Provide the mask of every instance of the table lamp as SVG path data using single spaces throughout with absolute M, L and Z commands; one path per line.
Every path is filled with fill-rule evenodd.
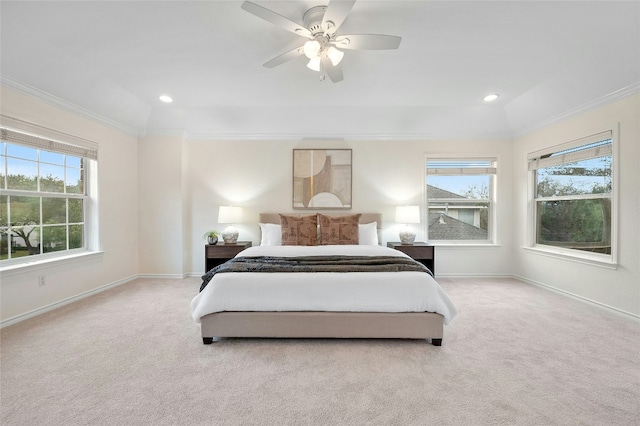
M 399 234 L 400 240 L 402 244 L 413 244 L 417 233 L 407 225 L 420 223 L 420 215 L 419 206 L 412 206 L 408 205 L 406 206 L 396 206 L 395 222 L 404 224 L 405 225 L 401 230 Z
M 235 223 L 240 223 L 242 220 L 242 208 L 230 206 L 219 206 L 218 223 L 223 224 L 229 224 L 222 232 L 222 236 L 225 244 L 236 244 L 239 234 L 238 230 L 232 225 Z

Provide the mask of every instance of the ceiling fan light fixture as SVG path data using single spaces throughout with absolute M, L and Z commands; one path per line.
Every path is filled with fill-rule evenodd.
M 308 68 L 315 71 L 320 71 L 321 58 L 318 56 L 317 56 L 310 59 L 307 65 Z
M 330 46 L 327 51 L 327 55 L 333 65 L 333 66 L 337 66 L 341 61 L 344 55 L 344 53 L 333 46 Z
M 319 56 L 320 48 L 321 50 L 321 45 L 319 41 L 315 40 L 308 40 L 304 45 L 304 53 L 307 58 L 312 59 Z
M 247 0 L 242 2 L 241 8 L 261 19 L 305 38 L 305 42 L 263 64 L 266 68 L 272 68 L 285 62 L 304 55 L 308 60 L 307 67 L 320 73 L 321 81 L 326 74 L 334 84 L 343 80 L 343 73 L 340 65 L 344 55 L 340 49 L 363 50 L 385 50 L 398 49 L 402 37 L 383 34 L 338 34 L 343 23 L 351 11 L 356 0 L 329 0 L 327 5 L 314 6 L 304 12 L 302 25 L 274 11 Z

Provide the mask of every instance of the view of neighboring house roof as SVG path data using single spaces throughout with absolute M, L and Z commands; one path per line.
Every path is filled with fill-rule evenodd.
M 433 186 L 427 184 L 427 197 L 430 199 L 449 199 L 453 198 L 466 199 L 466 197 L 460 195 L 440 188 Z
M 459 220 L 440 212 L 429 212 L 428 217 L 428 222 L 429 226 L 428 231 L 430 240 L 488 240 L 488 235 L 487 230 L 482 229 Z

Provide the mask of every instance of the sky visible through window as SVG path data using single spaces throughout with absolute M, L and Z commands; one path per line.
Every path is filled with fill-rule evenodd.
M 596 157 L 541 168 L 537 170 L 537 176 L 538 182 L 545 180 L 553 182 L 557 185 L 572 189 L 576 193 L 581 193 L 586 194 L 590 193 L 609 192 L 611 189 L 611 166 L 612 156 L 609 154 Z M 612 143 L 612 139 L 607 139 L 552 153 L 549 157 L 553 158 L 573 153 L 606 146 Z
M 487 175 L 475 175 L 453 176 L 432 176 L 427 177 L 427 184 L 462 196 L 464 196 L 473 188 L 475 188 L 476 193 L 484 187 L 488 189 L 490 177 Z
M 573 188 L 576 193 L 581 193 L 585 194 L 592 193 L 609 192 L 611 189 L 611 156 L 605 156 L 571 163 L 567 163 L 557 166 L 538 169 L 537 174 L 539 182 L 545 179 L 564 187 Z
M 9 171 L 5 170 L 5 161 L 0 166 L 0 174 L 4 174 L 8 173 L 15 175 L 33 176 L 36 171 L 35 165 L 38 160 L 38 149 L 14 144 L 8 144 L 3 141 L 0 145 L 0 154 L 4 155 L 6 150 Z M 66 179 L 68 183 L 75 184 L 80 178 L 81 158 L 69 155 L 40 150 L 40 175 L 45 176 L 49 175 L 63 178 L 64 174 L 64 169 L 66 168 Z

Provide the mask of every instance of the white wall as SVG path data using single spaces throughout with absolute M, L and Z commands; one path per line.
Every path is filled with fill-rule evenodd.
M 455 248 L 437 248 L 436 267 L 439 275 L 511 275 L 511 239 L 510 235 L 511 213 L 511 142 L 507 140 L 405 141 L 216 141 L 188 141 L 187 187 L 191 190 L 189 205 L 191 209 L 191 274 L 195 275 L 204 273 L 204 245 L 202 234 L 210 228 L 221 230 L 226 226 L 217 224 L 217 210 L 219 205 L 235 205 L 244 207 L 245 222 L 236 226 L 240 231 L 240 240 L 250 240 L 255 244 L 259 244 L 258 216 L 260 212 L 292 212 L 292 149 L 297 148 L 344 148 L 353 150 L 353 208 L 346 212 L 381 212 L 383 216 L 383 242 L 398 241 L 398 225 L 393 222 L 395 206 L 402 204 L 423 204 L 425 154 L 498 156 L 500 161 L 500 180 L 497 210 L 499 245 L 495 247 Z M 421 229 L 416 239 L 421 241 L 423 234 Z
M 188 165 L 183 164 L 183 139 L 181 135 L 175 136 L 165 135 L 163 136 L 151 136 L 140 138 L 138 171 L 139 187 L 139 239 L 142 243 L 139 255 L 139 273 L 143 275 L 167 275 L 179 277 L 184 276 L 184 259 L 191 254 L 184 251 L 184 219 L 183 215 L 184 197 L 187 192 L 183 185 L 183 169 L 188 170 Z
M 640 315 L 640 228 L 638 219 L 640 214 L 640 95 L 636 94 L 613 103 L 578 115 L 518 138 L 514 142 L 513 156 L 514 170 L 514 200 L 515 260 L 513 274 L 532 282 L 541 284 L 635 315 Z M 527 214 L 527 153 L 572 140 L 606 128 L 619 122 L 619 154 L 614 165 L 618 171 L 619 204 L 618 217 L 618 268 L 613 269 L 544 256 L 523 248 L 526 244 Z
M 381 212 L 383 216 L 383 243 L 397 240 L 398 225 L 393 222 L 394 209 L 397 204 L 423 204 L 425 154 L 497 156 L 499 161 L 499 181 L 496 207 L 498 243 L 495 247 L 437 247 L 436 263 L 438 275 L 516 275 L 532 282 L 542 284 L 640 316 L 640 238 L 638 215 L 640 209 L 639 94 L 520 137 L 515 140 L 333 141 L 235 141 L 189 140 L 182 135 L 135 137 L 3 87 L 1 109 L 2 114 L 99 142 L 100 227 L 104 254 L 80 261 L 38 267 L 1 274 L 1 317 L 4 321 L 99 288 L 140 275 L 184 276 L 202 274 L 204 270 L 204 244 L 201 236 L 207 229 L 225 227 L 217 223 L 217 210 L 220 205 L 236 204 L 245 208 L 245 222 L 238 225 L 241 240 L 259 241 L 258 213 L 263 212 L 293 212 L 291 205 L 292 149 L 297 148 L 349 148 L 353 152 L 353 212 Z M 614 270 L 536 255 L 522 248 L 525 243 L 527 192 L 526 156 L 528 152 L 569 140 L 587 130 L 620 122 L 620 147 L 619 267 Z M 39 288 L 37 276 L 46 275 L 47 285 Z
M 137 169 L 138 165 L 137 138 L 114 129 L 45 103 L 2 86 L 0 110 L 2 114 L 26 121 L 55 130 L 99 142 L 99 211 L 102 254 L 73 262 L 60 262 L 22 268 L 16 271 L 4 272 L 0 275 L 1 307 L 1 320 L 4 321 L 105 286 L 124 281 L 138 274 L 138 184 Z M 46 285 L 41 288 L 38 284 L 38 276 L 45 276 Z

